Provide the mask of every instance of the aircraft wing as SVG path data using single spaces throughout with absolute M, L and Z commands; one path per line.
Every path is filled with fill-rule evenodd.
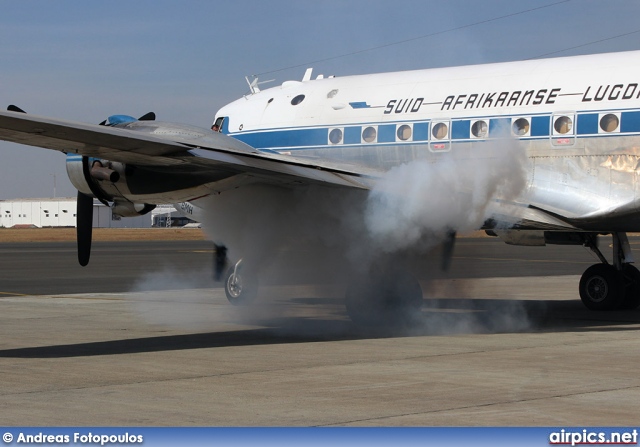
M 0 111 L 0 140 L 7 141 L 130 164 L 196 173 L 219 172 L 222 178 L 234 177 L 234 181 L 228 183 L 228 187 L 236 187 L 246 182 L 260 182 L 297 185 L 318 184 L 338 186 L 366 190 L 370 189 L 384 173 L 362 166 L 307 159 L 260 151 L 244 143 L 220 133 L 184 125 L 164 128 L 160 125 L 137 122 L 126 128 L 103 126 L 62 120 L 11 111 Z M 561 217 L 524 204 L 501 205 L 494 214 L 497 221 L 507 224 L 510 228 L 566 231 L 576 228 Z
M 189 126 L 179 125 L 167 131 L 135 131 L 135 122 L 132 128 L 111 127 L 74 122 L 10 111 L 0 111 L 0 139 L 17 143 L 114 161 L 145 166 L 170 167 L 197 172 L 212 170 L 225 172 L 229 174 L 246 174 L 276 183 L 325 184 L 369 190 L 381 172 L 363 167 L 306 160 L 284 155 L 262 152 L 223 134 Z M 139 127 L 149 125 L 140 121 Z
M 496 229 L 533 230 L 556 231 L 576 231 L 578 228 L 571 219 L 537 206 L 533 204 L 514 201 L 497 200 L 490 205 L 490 213 L 493 217 L 485 223 L 484 229 Z

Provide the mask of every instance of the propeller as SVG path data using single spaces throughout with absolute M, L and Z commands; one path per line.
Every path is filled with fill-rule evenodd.
M 214 271 L 215 272 L 214 277 L 216 281 L 220 281 L 223 279 L 227 262 L 227 249 L 224 245 L 220 245 L 214 244 L 215 248 Z
M 78 260 L 81 266 L 86 266 L 89 262 L 91 248 L 92 236 L 93 206 L 93 196 L 86 195 L 79 191 L 77 197 L 77 209 L 76 216 Z
M 93 197 L 82 193 L 79 191 L 77 197 L 77 209 L 76 216 L 78 261 L 82 267 L 88 265 L 90 257 L 92 238 L 93 212 Z M 119 178 L 118 172 L 103 168 L 100 163 L 96 166 L 91 167 L 91 175 L 96 178 L 110 181 L 116 183 Z M 134 117 L 116 115 L 99 123 L 99 125 L 113 125 L 114 123 L 135 121 Z M 137 119 L 140 121 L 151 121 L 155 120 L 156 116 L 154 112 L 149 112 Z M 15 111 L 22 111 L 15 106 L 8 106 Z M 87 157 L 83 157 L 83 163 L 87 163 L 86 161 Z M 85 173 L 89 168 L 85 166 Z M 113 121 L 110 118 L 115 118 Z
M 13 105 L 9 105 L 7 108 L 8 111 L 23 113 L 27 113 L 24 110 L 12 104 Z
M 443 243 L 442 254 L 442 263 L 441 267 L 444 272 L 448 271 L 450 267 L 452 260 L 455 245 L 456 231 L 448 231 L 445 240 Z
M 76 217 L 77 221 L 76 226 L 77 244 L 78 260 L 81 266 L 88 265 L 90 257 L 92 238 L 93 214 L 93 197 L 78 191 Z M 156 119 L 155 112 L 149 112 L 137 119 L 140 121 L 152 121 Z M 7 107 L 7 111 L 26 113 L 24 110 L 12 104 Z M 116 182 L 118 178 L 113 176 L 116 172 L 109 173 L 108 181 Z M 108 119 L 98 124 L 100 125 L 107 125 Z M 222 248 L 221 252 L 226 253 L 226 249 Z M 222 272 L 222 267 L 217 268 Z M 136 118 L 130 118 L 132 121 Z
M 154 112 L 149 112 L 139 118 L 137 119 L 140 121 L 154 121 L 156 118 L 156 116 Z

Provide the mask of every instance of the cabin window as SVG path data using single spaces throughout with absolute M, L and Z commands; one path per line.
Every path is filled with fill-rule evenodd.
M 600 120 L 600 127 L 603 131 L 608 132 L 612 132 L 616 131 L 619 125 L 619 121 L 618 117 L 614 114 L 605 114 Z
M 441 140 L 447 137 L 448 133 L 448 128 L 447 124 L 443 123 L 438 123 L 433 126 L 432 131 L 432 136 L 436 139 Z
M 365 128 L 363 132 L 362 137 L 365 142 L 370 143 L 375 142 L 377 136 L 377 132 L 375 127 L 369 127 Z
M 298 95 L 291 100 L 291 104 L 295 106 L 296 105 L 300 104 L 305 98 L 305 95 L 301 94 L 302 95 Z
M 555 120 L 554 125 L 554 130 L 558 133 L 562 134 L 566 134 L 572 131 L 573 124 L 571 118 L 567 116 L 560 116 Z
M 397 128 L 397 137 L 399 140 L 406 141 L 410 139 L 412 135 L 412 130 L 410 126 L 408 125 L 403 125 Z
M 486 137 L 488 130 L 488 126 L 486 121 L 480 120 L 475 122 L 472 126 L 471 131 L 474 136 L 478 138 L 481 138 Z
M 526 135 L 529 131 L 530 126 L 529 121 L 525 118 L 519 118 L 513 122 L 512 129 L 514 134 L 518 136 L 522 136 Z
M 329 136 L 329 140 L 331 144 L 338 144 L 342 142 L 343 136 L 343 132 L 340 128 L 335 128 L 330 131 Z

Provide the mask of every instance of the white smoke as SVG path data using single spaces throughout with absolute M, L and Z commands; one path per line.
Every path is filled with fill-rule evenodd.
M 527 184 L 527 158 L 525 149 L 514 139 L 503 139 L 471 145 L 444 153 L 433 154 L 393 168 L 386 172 L 372 191 L 355 191 L 338 188 L 314 186 L 289 188 L 257 183 L 226 191 L 200 200 L 198 205 L 206 210 L 202 225 L 212 242 L 228 247 L 228 258 L 232 263 L 242 258 L 244 266 L 257 267 L 261 285 L 286 284 L 319 284 L 344 286 L 357 274 L 367 274 L 371 266 L 382 260 L 394 265 L 399 263 L 413 269 L 412 259 L 427 256 L 438 256 L 432 249 L 453 231 L 462 233 L 478 229 L 492 214 L 496 201 L 514 199 L 524 194 Z M 319 282 L 296 276 L 302 272 L 334 270 L 332 274 L 324 274 Z M 256 312 L 262 317 L 271 313 L 261 291 Z M 429 294 L 427 271 L 414 271 L 425 287 L 425 298 L 438 298 Z M 295 265 L 280 262 L 292 248 L 297 251 Z M 432 318 L 427 318 L 432 329 L 439 327 Z M 522 313 L 508 311 L 520 322 Z M 466 320 L 459 316 L 461 325 L 466 327 Z M 339 293 L 335 298 L 341 298 L 345 294 Z
M 424 249 L 442 241 L 452 231 L 464 233 L 479 229 L 486 220 L 493 216 L 490 205 L 497 199 L 511 200 L 522 194 L 526 186 L 526 153 L 515 140 L 503 139 L 476 146 L 464 153 L 448 152 L 431 159 L 420 159 L 391 169 L 370 193 L 364 218 L 365 224 L 372 240 L 382 251 L 392 252 L 418 246 Z
M 478 229 L 492 216 L 493 204 L 498 200 L 511 200 L 522 194 L 527 184 L 526 169 L 526 151 L 514 139 L 500 139 L 422 158 L 390 169 L 369 193 L 326 187 L 284 188 L 260 184 L 249 185 L 203 199 L 200 205 L 207 210 L 203 224 L 208 236 L 217 244 L 226 245 L 231 260 L 242 258 L 258 264 L 269 261 L 275 251 L 284 245 L 314 242 L 333 250 L 337 250 L 355 263 L 369 262 L 378 255 L 404 251 L 423 252 L 443 241 L 451 231 L 462 233 Z
M 203 219 L 203 227 L 208 236 L 218 245 L 226 245 L 229 258 L 234 261 L 241 258 L 254 263 L 268 263 L 278 249 L 284 246 L 305 243 L 319 244 L 328 248 L 344 249 L 353 245 L 358 246 L 355 240 L 362 231 L 362 215 L 361 208 L 367 196 L 360 191 L 352 192 L 333 188 L 311 187 L 289 189 L 269 185 L 257 184 L 229 191 L 203 199 L 201 204 L 207 211 Z

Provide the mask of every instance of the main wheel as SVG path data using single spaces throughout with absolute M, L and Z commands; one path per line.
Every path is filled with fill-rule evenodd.
M 257 295 L 258 287 L 257 275 L 245 270 L 241 264 L 230 268 L 227 272 L 224 283 L 226 296 L 229 302 L 234 305 L 247 305 L 252 303 L 255 299 Z
M 369 275 L 363 275 L 356 278 L 347 289 L 345 305 L 348 313 L 354 323 L 364 326 L 376 326 L 389 327 L 410 325 L 416 321 L 421 309 L 423 301 L 421 288 L 415 277 L 405 270 L 396 268 L 382 270 L 374 268 Z
M 622 274 L 612 266 L 607 264 L 595 264 L 587 269 L 582 276 L 579 285 L 579 291 L 581 299 L 585 306 L 590 310 L 605 311 L 617 309 L 621 304 L 624 298 L 625 292 Z

